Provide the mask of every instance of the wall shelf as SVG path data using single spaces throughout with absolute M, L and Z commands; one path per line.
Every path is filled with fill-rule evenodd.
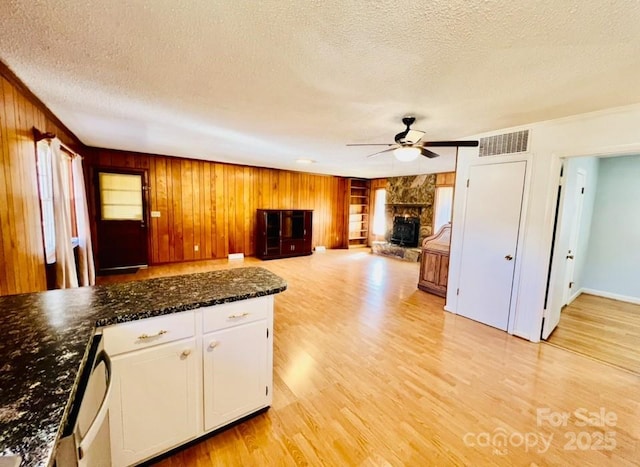
M 348 191 L 349 203 L 347 219 L 348 225 L 348 247 L 366 246 L 368 238 L 369 206 L 369 199 L 370 181 L 363 179 L 349 179 Z

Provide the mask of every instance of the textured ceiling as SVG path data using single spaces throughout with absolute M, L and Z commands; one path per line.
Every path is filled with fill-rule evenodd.
M 373 177 L 452 170 L 454 151 L 448 150 L 438 159 L 399 164 L 390 154 L 367 160 L 365 156 L 377 148 L 346 148 L 344 143 L 389 142 L 402 128 L 400 118 L 407 113 L 419 117 L 413 128 L 427 131 L 426 139 L 456 139 L 486 131 L 621 105 L 640 102 L 640 3 L 636 1 L 567 0 L 485 1 L 456 0 L 414 1 L 196 0 L 22 1 L 0 1 L 0 57 L 86 145 L 342 175 Z M 302 167 L 293 161 L 301 156 L 318 162 Z

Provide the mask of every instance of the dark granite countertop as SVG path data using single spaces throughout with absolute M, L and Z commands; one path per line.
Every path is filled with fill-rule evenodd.
M 35 466 L 53 465 L 52 455 L 70 403 L 74 396 L 79 375 L 86 359 L 91 340 L 97 326 L 103 326 L 282 292 L 288 287 L 282 278 L 262 268 L 247 267 L 129 282 L 106 286 L 88 287 L 0 297 L 0 455 L 20 454 L 23 458 L 22 465 Z

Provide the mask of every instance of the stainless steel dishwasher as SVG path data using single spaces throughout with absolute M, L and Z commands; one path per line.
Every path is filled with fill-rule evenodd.
M 101 335 L 97 335 L 93 339 L 89 356 L 89 360 L 81 377 L 80 383 L 56 452 L 56 467 L 110 467 L 111 463 L 109 425 L 108 420 L 109 399 L 111 393 L 112 379 L 111 361 L 103 348 Z

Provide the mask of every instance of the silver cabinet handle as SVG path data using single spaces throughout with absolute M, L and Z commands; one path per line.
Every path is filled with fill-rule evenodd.
M 219 342 L 214 340 L 215 341 L 211 341 L 208 347 L 210 348 L 208 349 L 213 349 L 218 346 Z
M 148 335 L 143 333 L 142 335 L 138 336 L 138 339 L 141 340 L 150 339 L 161 336 L 169 332 L 166 330 L 161 330 L 157 333 L 152 335 Z
M 238 319 L 243 318 L 249 315 L 249 313 L 248 312 L 244 312 L 244 313 L 236 315 L 230 315 L 229 314 L 228 319 Z

